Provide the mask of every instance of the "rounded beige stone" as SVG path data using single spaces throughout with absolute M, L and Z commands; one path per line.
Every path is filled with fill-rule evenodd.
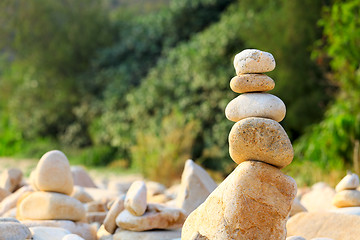
M 132 214 L 135 216 L 140 216 L 144 214 L 146 210 L 147 206 L 147 190 L 146 185 L 144 181 L 135 181 L 130 187 L 126 195 L 124 204 L 125 208 L 126 209 Z
M 265 162 L 275 166 L 279 168 L 283 168 L 291 163 L 294 155 L 293 147 L 285 131 L 279 123 L 271 119 L 259 118 L 254 117 L 252 118 L 247 118 L 235 123 L 230 132 L 229 137 L 229 152 L 232 159 L 239 164 L 242 162 L 249 160 L 255 160 Z
M 87 193 L 83 187 L 78 186 L 74 186 L 73 191 L 71 195 L 71 197 L 72 197 L 78 200 L 83 203 L 86 203 L 94 201 L 94 199 Z
M 232 78 L 230 82 L 230 87 L 233 91 L 237 93 L 256 92 L 263 92 L 271 90 L 275 87 L 275 83 L 273 79 L 268 76 L 264 74 L 242 74 Z
M 273 55 L 267 52 L 262 51 L 255 49 L 246 49 L 236 55 L 234 59 L 234 65 L 237 75 L 245 73 L 261 73 L 268 72 L 274 70 L 276 64 Z
M 34 184 L 36 188 L 42 191 L 46 191 L 62 193 L 69 195 L 73 192 L 73 181 L 72 174 L 70 168 L 69 162 L 65 154 L 58 150 L 54 150 L 48 152 L 42 156 L 36 168 Z
M 73 179 L 74 185 L 83 187 L 96 188 L 98 187 L 96 185 L 90 176 L 83 167 L 79 166 L 73 166 L 72 168 L 71 166 L 71 171 Z
M 335 189 L 337 193 L 343 190 L 356 190 L 359 185 L 359 179 L 358 175 L 353 173 L 354 174 L 349 173 L 351 174 L 347 174 L 337 185 Z
M 278 122 L 282 121 L 284 118 L 286 113 L 286 109 L 285 105 L 281 99 L 271 94 L 265 93 L 244 93 L 234 99 L 226 106 L 225 113 L 226 117 L 231 121 L 237 122 L 245 118 L 252 117 L 259 117 L 272 119 Z
M 5 189 L 9 191 L 9 192 L 13 192 L 17 189 L 18 189 L 21 184 L 23 174 L 21 170 L 16 168 L 11 168 L 3 171 L 0 177 L 0 187 Z
M 8 190 L 5 189 L 0 187 L 0 202 L 4 199 L 11 194 Z
M 339 208 L 348 207 L 353 207 L 360 206 L 360 191 L 354 190 L 343 190 L 343 191 L 336 193 L 333 199 L 333 205 Z
M 76 199 L 63 194 L 51 192 L 34 192 L 19 201 L 17 208 L 17 218 L 20 219 L 43 220 L 66 220 L 79 221 L 85 218 L 85 209 L 82 203 Z

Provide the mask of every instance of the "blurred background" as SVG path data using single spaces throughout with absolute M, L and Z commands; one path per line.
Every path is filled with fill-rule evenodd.
M 247 48 L 255 48 L 272 53 L 277 61 L 277 68 L 268 74 L 275 80 L 276 86 L 271 92 L 281 98 L 287 106 L 287 116 L 282 122 L 294 145 L 296 158 L 284 171 L 295 178 L 299 185 L 308 185 L 321 180 L 334 185 L 349 169 L 359 174 L 360 104 L 360 0 L 333 1 L 319 0 L 141 0 L 32 0 L 1 0 L 0 8 L 0 156 L 38 159 L 48 150 L 59 149 L 67 154 L 71 163 L 94 167 L 106 167 L 113 170 L 139 172 L 151 179 L 166 183 L 179 177 L 186 159 L 191 158 L 210 171 L 213 177 L 221 179 L 234 169 L 235 165 L 229 156 L 227 138 L 233 123 L 226 119 L 224 112 L 227 103 L 238 95 L 230 90 L 229 83 L 235 72 L 232 63 L 235 54 Z

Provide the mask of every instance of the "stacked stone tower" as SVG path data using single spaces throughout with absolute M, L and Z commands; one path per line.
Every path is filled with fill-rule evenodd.
M 356 189 L 360 186 L 359 182 L 359 178 L 357 174 L 352 173 L 348 173 L 337 185 L 335 189 L 336 193 L 333 199 L 333 205 L 334 205 L 339 208 L 354 207 L 359 207 L 360 205 L 360 191 Z
M 242 94 L 230 102 L 226 108 L 225 113 L 227 118 L 235 123 L 229 135 L 229 150 L 231 158 L 239 165 L 199 207 L 188 216 L 182 231 L 182 240 L 209 239 L 213 240 L 228 239 L 260 239 L 277 240 L 286 238 L 286 222 L 291 206 L 296 194 L 296 183 L 292 178 L 283 174 L 280 169 L 290 164 L 293 158 L 293 149 L 287 134 L 279 123 L 285 116 L 286 110 L 284 103 L 277 97 L 265 92 L 274 88 L 275 84 L 273 79 L 262 73 L 272 71 L 275 67 L 274 57 L 269 53 L 253 49 L 249 49 L 241 52 L 235 56 L 234 65 L 237 75 L 230 82 L 231 89 L 235 92 Z
M 73 180 L 68 159 L 63 152 L 56 150 L 48 152 L 42 156 L 34 172 L 31 173 L 30 180 L 31 184 L 35 191 L 27 195 L 23 195 L 21 199 L 18 202 L 16 218 L 23 220 L 70 220 L 75 222 L 85 220 L 86 216 L 85 208 L 81 202 L 71 196 L 74 187 Z

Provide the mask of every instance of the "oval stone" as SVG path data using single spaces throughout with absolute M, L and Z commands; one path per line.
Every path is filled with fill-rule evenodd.
M 63 194 L 51 192 L 34 192 L 25 197 L 19 204 L 17 208 L 17 218 L 20 219 L 45 220 L 68 220 L 77 221 L 81 220 L 85 218 L 85 209 L 82 203 L 76 199 Z
M 126 209 L 132 214 L 135 216 L 141 216 L 145 213 L 147 206 L 147 190 L 145 182 L 141 181 L 135 181 L 130 187 L 126 195 L 125 201 L 124 203 L 125 209 Z
M 286 109 L 285 105 L 281 99 L 271 94 L 265 93 L 245 93 L 233 99 L 227 106 L 226 105 L 225 114 L 228 119 L 232 121 L 237 122 L 245 118 L 252 117 L 256 117 L 267 118 L 272 119 L 278 122 L 282 121 L 284 118 L 286 113 Z
M 124 210 L 124 203 L 125 195 L 118 197 L 112 205 L 107 214 L 105 218 L 103 223 L 105 230 L 112 234 L 115 232 L 117 226 L 115 221 L 117 216 Z
M 72 174 L 70 168 L 69 162 L 65 154 L 58 150 L 54 150 L 46 153 L 42 157 L 38 163 L 35 174 L 34 184 L 36 188 L 42 191 L 46 191 L 63 193 L 71 196 L 73 189 L 73 181 Z
M 183 224 L 186 218 L 186 216 L 183 210 L 176 208 L 172 208 L 164 205 L 158 204 L 154 204 L 150 203 L 145 213 L 141 216 L 135 216 L 126 209 L 119 214 L 116 219 L 116 225 L 125 230 L 138 231 L 145 231 L 153 229 L 173 229 L 180 228 Z
M 64 240 L 83 240 L 85 239 L 76 234 L 69 234 L 65 236 L 61 239 Z
M 32 239 L 30 230 L 24 225 L 20 223 L 14 222 L 1 222 L 0 225 L 0 239 L 9 240 Z
M 48 227 L 42 226 L 40 227 L 30 227 L 30 230 L 32 234 L 32 238 L 30 239 L 37 240 L 49 240 L 47 239 L 56 240 L 61 240 L 67 235 L 72 233 L 67 230 L 62 228 L 52 227 Z
M 356 190 L 359 185 L 359 179 L 358 175 L 353 173 L 354 174 L 349 173 L 351 174 L 348 174 L 337 184 L 335 189 L 337 193 L 343 190 Z
M 268 163 L 279 168 L 283 168 L 291 163 L 294 155 L 293 148 L 289 139 L 285 131 L 279 123 L 271 119 L 259 118 L 252 117 L 254 118 L 247 118 L 235 123 L 230 132 L 229 137 L 229 152 L 232 159 L 239 164 L 242 162 L 249 160 L 256 160 Z
M 273 55 L 270 53 L 262 51 L 255 49 L 246 49 L 236 55 L 234 59 L 234 65 L 237 75 L 245 73 L 261 73 L 268 72 L 274 70 L 276 64 Z
M 333 199 L 333 205 L 334 205 L 339 208 L 346 207 L 355 207 L 360 206 L 360 191 L 354 190 L 342 190 L 344 191 L 337 192 Z
M 233 91 L 237 93 L 256 92 L 263 92 L 271 90 L 275 87 L 275 83 L 273 79 L 268 76 L 264 74 L 241 74 L 241 75 L 233 77 L 230 82 L 230 87 Z

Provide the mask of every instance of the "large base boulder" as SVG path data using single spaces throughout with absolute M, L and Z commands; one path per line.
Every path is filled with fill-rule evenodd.
M 278 168 L 262 162 L 252 161 L 245 161 L 238 166 L 224 181 L 219 187 L 212 192 L 205 202 L 189 215 L 183 227 L 182 234 L 182 240 L 199 239 L 209 239 L 213 240 L 228 239 L 258 239 L 277 240 L 286 238 L 286 221 L 296 194 L 296 184 L 294 179 L 282 173 Z

